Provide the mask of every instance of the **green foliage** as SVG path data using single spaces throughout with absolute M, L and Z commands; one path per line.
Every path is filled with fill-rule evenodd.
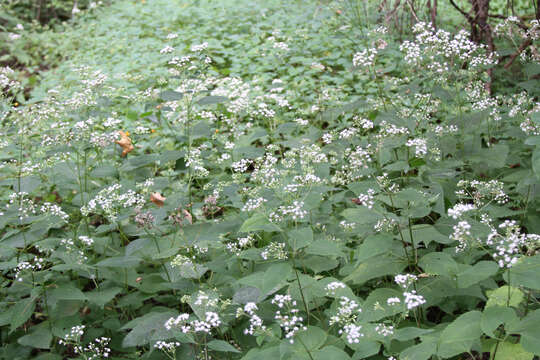
M 375 2 L 350 1 L 338 2 L 122 0 L 81 13 L 54 31 L 25 25 L 0 62 L 26 66 L 33 79 L 1 66 L 0 213 L 0 357 L 12 359 L 303 359 L 307 360 L 507 358 L 530 359 L 540 355 L 540 308 L 538 304 L 539 180 L 540 113 L 535 62 L 524 63 L 512 80 L 494 78 L 493 93 L 486 92 L 487 70 L 503 71 L 483 48 L 467 40 L 467 35 L 433 31 L 421 22 L 400 36 L 388 28 Z M 10 9 L 29 19 L 36 16 L 26 1 L 9 2 Z M 59 1 L 46 4 L 68 17 L 74 3 Z M 52 70 L 36 69 L 44 63 L 56 66 Z M 10 18 L 10 33 L 19 19 Z

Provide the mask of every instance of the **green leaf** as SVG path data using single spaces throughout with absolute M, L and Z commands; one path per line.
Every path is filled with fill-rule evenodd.
M 533 360 L 534 354 L 525 350 L 522 345 L 518 343 L 514 344 L 509 342 L 501 342 L 497 348 L 497 351 L 494 360 L 506 360 L 510 359 L 515 360 Z
M 310 351 L 316 350 L 323 346 L 327 338 L 327 333 L 318 327 L 312 326 L 308 326 L 306 331 L 299 332 L 297 336 L 303 347 Z
M 367 321 L 377 321 L 384 318 L 389 317 L 402 312 L 403 310 L 403 306 L 388 305 L 387 299 L 393 297 L 401 297 L 403 293 L 395 289 L 385 288 L 377 288 L 370 293 L 365 302 L 363 306 L 364 308 L 368 308 L 371 310 L 364 313 L 364 319 Z
M 515 265 L 514 264 L 510 270 L 503 273 L 503 278 L 508 282 L 515 286 L 520 285 L 532 289 L 536 290 L 540 290 L 540 277 L 537 275 L 540 270 L 540 254 L 538 255 L 521 257 Z M 510 272 L 510 280 L 509 282 L 508 275 Z
M 244 222 L 238 231 L 241 232 L 267 231 L 269 232 L 278 231 L 282 231 L 278 226 L 274 224 L 269 221 L 266 215 L 260 213 L 256 213 L 248 219 L 244 221 Z
M 36 304 L 36 298 L 32 297 L 22 299 L 17 301 L 13 308 L 13 314 L 11 318 L 10 325 L 10 333 L 17 329 L 21 325 L 24 323 L 33 315 Z
M 258 348 L 253 348 L 240 360 L 273 360 L 280 359 L 281 356 L 280 351 L 280 346 L 271 345 L 271 346 L 262 349 Z
M 452 278 L 459 272 L 459 266 L 452 257 L 452 256 L 446 253 L 440 252 L 431 252 L 424 256 L 419 260 L 419 265 L 423 268 L 424 272 L 429 274 L 442 275 Z
M 363 337 L 358 339 L 359 343 L 349 344 L 349 346 L 355 351 L 353 357 L 354 360 L 368 358 L 378 353 L 381 347 L 381 343 L 367 338 Z
M 61 285 L 57 288 L 53 289 L 49 291 L 49 296 L 57 300 L 79 300 L 83 301 L 88 299 L 87 298 L 84 293 L 77 288 L 69 285 Z
M 488 296 L 488 300 L 485 307 L 488 308 L 494 306 L 500 306 L 504 307 L 509 306 L 516 307 L 524 300 L 524 296 L 523 292 L 519 289 L 514 287 L 509 287 L 505 285 L 497 289 L 485 291 Z
M 215 351 L 224 352 L 229 352 L 240 353 L 240 351 L 230 344 L 222 340 L 213 340 L 207 343 L 208 348 Z
M 394 241 L 393 236 L 386 234 L 378 234 L 376 235 L 368 236 L 358 248 L 356 251 L 356 255 L 355 259 L 359 262 L 362 262 L 372 257 L 381 255 L 387 252 L 392 248 Z
M 313 241 L 313 230 L 309 227 L 304 227 L 306 228 L 294 229 L 287 233 L 289 245 L 290 245 L 293 251 L 296 251 L 311 244 Z
M 322 349 L 313 352 L 312 355 L 314 360 L 350 360 L 351 358 L 342 350 L 334 346 L 330 345 L 331 346 L 327 346 Z
M 382 218 L 379 214 L 372 210 L 365 207 L 359 207 L 355 208 L 349 208 L 344 210 L 341 214 L 347 221 L 353 222 L 360 225 L 375 223 Z
M 437 350 L 437 345 L 435 341 L 430 340 L 419 343 L 421 344 L 414 345 L 406 349 L 400 353 L 399 360 L 427 360 L 431 358 L 435 354 Z
M 166 90 L 162 92 L 161 91 L 160 97 L 162 100 L 167 101 L 174 101 L 181 100 L 183 97 L 183 93 L 174 91 L 172 90 Z
M 481 317 L 482 313 L 478 311 L 470 311 L 460 316 L 446 327 L 442 332 L 439 341 L 437 353 L 440 357 L 447 358 L 455 356 L 469 351 L 474 343 L 479 340 L 482 333 L 480 326 Z
M 535 175 L 539 178 L 540 178 L 540 147 L 536 147 L 532 155 L 532 168 L 533 170 Z
M 49 349 L 53 336 L 50 330 L 44 322 L 39 324 L 41 325 L 32 327 L 32 329 L 29 334 L 23 336 L 16 340 L 20 345 L 41 349 Z
M 276 291 L 283 286 L 292 271 L 292 267 L 287 263 L 279 263 L 271 265 L 267 270 L 254 273 L 243 278 L 238 281 L 241 284 L 252 286 L 260 289 L 263 296 L 262 300 L 267 296 Z
M 394 338 L 397 340 L 402 341 L 406 341 L 414 339 L 423 335 L 434 331 L 433 329 L 424 329 L 413 327 L 406 327 L 404 328 L 398 329 L 395 331 Z
M 492 306 L 490 307 L 486 307 L 482 313 L 481 321 L 480 325 L 483 332 L 487 335 L 494 338 L 497 336 L 493 332 L 502 324 L 512 324 L 519 320 L 518 319 L 514 309 L 508 307 L 498 306 Z
M 88 299 L 89 302 L 94 304 L 103 309 L 106 304 L 114 299 L 116 295 L 122 291 L 122 288 L 118 287 L 114 287 L 106 289 L 96 289 L 90 292 L 83 293 Z
M 401 272 L 406 266 L 405 262 L 399 260 L 394 257 L 386 256 L 381 256 L 372 258 L 358 265 L 344 280 L 345 282 L 349 282 L 353 284 L 360 285 L 369 280 L 383 276 L 390 275 L 395 275 Z
M 415 242 L 415 246 L 419 242 L 423 242 L 427 246 L 433 241 L 437 243 L 444 244 L 448 244 L 453 242 L 454 240 L 449 239 L 449 237 L 440 233 L 433 225 L 422 224 L 420 225 L 413 225 L 411 228 L 413 234 L 413 238 Z M 403 231 L 404 240 L 407 242 L 411 242 L 409 231 Z
M 116 257 L 109 257 L 99 262 L 94 266 L 101 267 L 124 268 L 132 268 L 138 266 L 141 261 L 141 259 L 137 257 L 129 256 L 120 256 Z
M 171 332 L 166 329 L 164 325 L 167 320 L 172 317 L 177 315 L 177 313 L 172 311 L 165 312 L 155 312 L 147 314 L 128 323 L 122 328 L 130 328 L 132 329 L 125 337 L 122 343 L 122 347 L 132 347 L 145 345 L 151 342 L 151 341 L 167 339 L 171 337 Z
M 234 293 L 233 299 L 235 303 L 244 304 L 248 303 L 249 302 L 253 302 L 257 303 L 258 302 L 260 297 L 261 297 L 261 292 L 257 287 L 251 286 L 247 286 L 241 288 Z
M 525 318 L 523 318 L 520 322 L 513 326 L 509 326 L 508 333 L 516 333 L 520 335 L 520 342 L 524 349 L 536 355 L 540 355 L 540 342 L 537 340 L 540 339 L 540 308 L 528 314 Z
M 197 101 L 197 104 L 202 106 L 203 105 L 209 105 L 221 103 L 230 100 L 226 97 L 222 96 L 207 96 Z
M 498 272 L 499 268 L 495 262 L 491 261 L 480 261 L 471 267 L 461 272 L 457 276 L 457 284 L 458 288 L 466 288 L 471 286 L 477 283 L 494 275 Z
M 307 254 L 315 255 L 319 255 L 329 257 L 337 257 L 344 256 L 344 254 L 339 243 L 330 240 L 324 239 L 319 239 L 308 246 L 305 250 Z

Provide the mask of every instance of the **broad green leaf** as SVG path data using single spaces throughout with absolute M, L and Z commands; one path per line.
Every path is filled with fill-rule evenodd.
M 22 345 L 40 349 L 49 349 L 53 336 L 51 332 L 46 323 L 42 323 L 38 326 L 32 327 L 30 333 L 19 338 L 17 342 Z
M 181 100 L 183 97 L 183 93 L 171 90 L 166 90 L 160 93 L 160 98 L 165 101 L 174 101 Z
M 382 217 L 374 211 L 365 207 L 357 207 L 355 208 L 349 208 L 344 210 L 341 214 L 345 219 L 351 222 L 361 225 L 367 224 L 374 223 L 381 219 Z
M 516 360 L 533 360 L 534 354 L 525 350 L 522 345 L 518 343 L 514 344 L 506 341 L 499 344 L 494 360 L 505 360 L 509 359 Z M 495 351 L 494 347 L 492 351 Z
M 540 277 L 537 275 L 540 270 L 540 255 L 535 255 L 533 256 L 524 256 L 520 258 L 516 264 L 512 266 L 510 270 L 503 273 L 503 278 L 513 286 L 523 286 L 532 289 L 536 290 L 540 290 Z M 508 274 L 510 274 L 510 279 L 508 279 Z
M 397 329 L 394 334 L 394 338 L 397 340 L 401 341 L 405 341 L 414 339 L 423 335 L 435 331 L 432 329 L 424 329 L 413 327 L 404 327 L 406 328 Z
M 379 353 L 380 348 L 382 343 L 366 338 L 367 337 L 363 337 L 358 339 L 358 343 L 351 344 L 347 345 L 355 351 L 352 358 L 353 360 L 360 359 L 364 359 Z
M 265 271 L 257 272 L 240 279 L 238 283 L 251 286 L 258 288 L 261 291 L 263 298 L 276 291 L 285 283 L 289 275 L 292 271 L 292 267 L 287 263 L 278 263 L 271 266 Z
M 96 289 L 90 292 L 83 293 L 88 299 L 89 302 L 94 304 L 101 308 L 103 308 L 106 304 L 114 299 L 116 295 L 118 295 L 123 289 L 119 287 L 111 287 L 113 288 L 101 289 Z
M 197 101 L 197 104 L 202 105 L 209 105 L 221 103 L 230 100 L 226 97 L 222 96 L 207 96 Z
M 166 329 L 164 325 L 167 320 L 172 317 L 177 315 L 177 313 L 170 310 L 166 312 L 154 312 L 143 316 L 137 319 L 138 321 L 133 323 L 134 325 L 129 333 L 125 337 L 122 343 L 122 347 L 129 347 L 142 346 L 154 341 L 167 339 L 171 337 L 171 332 Z
M 298 229 L 293 229 L 287 233 L 288 241 L 293 251 L 296 251 L 309 245 L 313 242 L 313 230 L 309 227 Z
M 460 316 L 446 327 L 442 332 L 438 344 L 437 355 L 443 358 L 449 358 L 469 351 L 474 343 L 478 341 L 482 333 L 480 326 L 481 317 L 482 313 L 478 311 L 470 311 Z
M 308 326 L 306 331 L 299 332 L 297 336 L 299 341 L 301 341 L 303 347 L 310 351 L 318 350 L 325 342 L 327 338 L 327 333 L 318 327 L 312 326 Z
M 246 220 L 244 222 L 238 231 L 241 232 L 267 231 L 269 232 L 278 231 L 282 230 L 276 225 L 269 221 L 266 215 L 260 213 L 256 213 Z
M 280 346 L 270 345 L 270 346 L 262 349 L 258 348 L 251 348 L 245 356 L 240 359 L 243 360 L 273 360 L 280 359 Z
M 536 147 L 532 155 L 532 168 L 535 174 L 539 179 L 540 177 L 540 147 Z
M 356 261 L 362 262 L 372 257 L 381 255 L 385 253 L 391 249 L 394 241 L 392 236 L 388 234 L 377 234 L 379 235 L 368 236 L 358 248 L 356 251 Z
M 490 307 L 486 307 L 482 313 L 481 321 L 480 325 L 483 332 L 487 335 L 491 337 L 495 338 L 496 336 L 494 332 L 501 324 L 515 324 L 518 320 L 517 316 L 513 308 L 508 307 L 496 306 L 492 306 Z
M 230 344 L 222 340 L 213 340 L 207 343 L 208 348 L 215 351 L 224 352 L 229 352 L 240 353 L 240 351 Z
M 383 276 L 390 275 L 395 275 L 401 272 L 406 266 L 404 262 L 399 260 L 394 257 L 386 256 L 382 256 L 369 259 L 366 261 L 359 264 L 344 280 L 345 282 L 349 282 L 356 285 L 360 285 L 369 280 Z
M 257 303 L 259 300 L 261 296 L 261 292 L 257 287 L 251 286 L 247 286 L 241 288 L 235 292 L 233 298 L 234 302 L 241 304 L 245 304 L 249 302 L 253 302 Z
M 442 234 L 432 225 L 422 224 L 420 225 L 413 225 L 412 227 L 413 239 L 416 247 L 420 241 L 427 246 L 432 242 L 443 244 L 448 244 L 454 242 L 449 237 Z M 409 231 L 403 231 L 404 241 L 411 243 Z
M 352 359 L 347 355 L 347 353 L 340 349 L 334 346 L 330 345 L 325 347 L 324 348 L 313 352 L 312 355 L 314 360 L 348 360 Z
M 460 288 L 466 288 L 472 285 L 490 277 L 496 274 L 499 269 L 498 265 L 492 261 L 480 261 L 468 269 L 457 274 L 457 286 Z
M 435 341 L 428 340 L 420 343 L 421 344 L 414 345 L 406 349 L 400 353 L 399 360 L 426 360 L 431 359 L 432 355 L 436 353 L 437 349 L 437 345 Z
M 524 318 L 518 323 L 509 327 L 508 332 L 511 333 L 520 335 L 520 342 L 524 349 L 529 352 L 533 353 L 536 355 L 540 355 L 540 342 L 537 340 L 540 339 L 540 309 L 531 312 Z
M 485 291 L 488 296 L 488 300 L 486 304 L 486 308 L 494 306 L 503 306 L 501 307 L 509 306 L 516 307 L 524 300 L 524 296 L 523 292 L 519 289 L 514 287 L 509 287 L 505 285 L 497 289 Z
M 443 275 L 452 278 L 458 274 L 459 270 L 459 266 L 452 257 L 452 256 L 446 253 L 440 252 L 431 252 L 422 257 L 419 261 L 419 265 L 423 268 L 424 272 L 431 274 L 439 275 Z
M 70 285 L 61 285 L 58 287 L 48 291 L 48 296 L 57 300 L 79 300 L 83 301 L 88 299 L 83 292 L 76 288 Z
M 401 298 L 403 293 L 395 289 L 385 288 L 377 288 L 371 292 L 365 301 L 363 307 L 371 310 L 364 312 L 363 316 L 366 321 L 377 321 L 384 318 L 389 317 L 402 312 L 405 308 L 400 304 L 394 305 L 390 305 L 387 303 L 387 299 L 393 297 Z
M 342 250 L 340 244 L 334 241 L 329 240 L 322 238 L 311 243 L 305 250 L 307 254 L 315 255 L 319 255 L 329 257 L 339 257 L 344 255 Z
M 21 325 L 24 323 L 33 315 L 36 304 L 36 298 L 32 297 L 19 300 L 14 306 L 12 316 L 10 322 L 10 333 L 17 329 Z
M 109 257 L 97 263 L 95 266 L 100 267 L 123 268 L 132 268 L 138 266 L 141 261 L 141 259 L 137 257 L 129 256 L 120 256 L 116 257 Z

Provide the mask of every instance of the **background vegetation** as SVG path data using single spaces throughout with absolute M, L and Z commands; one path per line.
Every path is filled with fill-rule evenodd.
M 287 1 L 203 1 L 163 0 L 96 2 L 10 0 L 0 4 L 0 132 L 0 357 L 8 359 L 330 359 L 532 359 L 540 355 L 539 249 L 540 104 L 539 7 L 536 1 Z

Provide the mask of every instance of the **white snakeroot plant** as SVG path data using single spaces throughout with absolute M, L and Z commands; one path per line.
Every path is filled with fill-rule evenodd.
M 294 342 L 294 336 L 300 331 L 308 329 L 303 323 L 304 319 L 299 315 L 299 309 L 296 308 L 296 301 L 294 301 L 290 295 L 281 295 L 277 294 L 270 302 L 280 308 L 275 313 L 274 318 L 285 332 L 285 337 L 292 345 Z

